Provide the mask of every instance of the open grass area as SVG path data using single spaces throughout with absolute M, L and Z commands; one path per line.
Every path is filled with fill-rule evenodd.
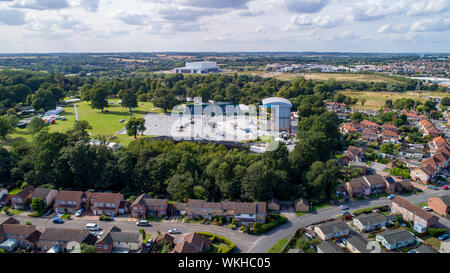
M 439 249 L 440 249 L 441 242 L 438 238 L 432 237 L 428 235 L 429 236 L 427 236 L 421 239 L 425 240 L 423 241 L 426 243 L 433 246 L 434 248 Z
M 313 205 L 312 208 L 313 213 L 315 211 L 317 211 L 331 206 L 331 204 L 325 203 L 323 204 Z
M 13 216 L 21 214 L 23 211 L 15 209 L 12 209 L 8 207 L 5 207 L 1 210 L 4 211 L 6 210 L 4 209 L 8 209 L 9 215 L 15 215 Z
M 308 214 L 308 212 L 296 212 L 296 216 L 298 217 Z
M 99 135 L 113 135 L 117 137 L 113 142 L 118 142 L 125 146 L 135 139 L 134 138 L 126 135 L 117 135 L 117 132 L 124 128 L 126 123 L 130 118 L 129 109 L 123 107 L 117 103 L 120 99 L 110 99 L 108 100 L 114 102 L 114 104 L 110 104 L 108 108 L 105 108 L 105 112 L 103 113 L 98 109 L 92 109 L 88 102 L 85 101 L 77 103 L 76 102 L 79 120 L 87 120 L 93 128 L 90 132 L 92 136 Z M 64 111 L 59 115 L 66 117 L 65 121 L 57 119 L 56 124 L 49 125 L 50 132 L 65 132 L 71 128 L 72 128 L 76 120 L 75 115 L 74 104 L 69 104 L 71 105 L 63 107 Z M 0 140 L 0 146 L 9 146 L 16 142 L 25 140 L 26 141 L 31 142 L 33 137 L 27 129 L 22 129 L 16 128 L 16 131 L 12 134 L 8 135 L 6 141 Z M 143 117 L 148 112 L 161 112 L 161 110 L 156 110 L 151 102 L 139 102 L 139 106 L 133 110 L 133 117 Z M 121 123 L 120 119 L 124 119 L 125 121 Z
M 71 219 L 72 215 L 73 214 L 63 214 L 60 218 L 60 219 L 67 220 Z
M 423 102 L 430 98 L 441 98 L 449 95 L 445 93 L 435 92 L 425 92 L 421 93 L 413 92 L 406 92 L 402 93 L 396 92 L 375 92 L 363 91 L 346 90 L 337 92 L 348 96 L 359 99 L 363 96 L 366 100 L 366 101 L 363 107 L 359 101 L 356 105 L 352 105 L 352 108 L 358 109 L 369 110 L 377 110 L 384 105 L 386 100 L 390 99 L 393 101 L 403 98 L 409 98 L 415 100 L 419 100 Z
M 283 250 L 284 246 L 288 243 L 288 240 L 284 238 L 282 238 L 271 247 L 267 252 L 268 253 L 279 253 Z

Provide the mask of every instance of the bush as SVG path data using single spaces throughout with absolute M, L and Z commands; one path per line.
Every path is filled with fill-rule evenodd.
M 251 233 L 260 234 L 265 233 L 276 228 L 277 227 L 284 224 L 288 221 L 286 217 L 281 215 L 271 215 L 266 217 L 266 224 L 259 225 L 261 224 L 256 225 L 256 228 L 251 231 Z
M 24 224 L 27 225 L 31 225 L 33 224 L 29 221 L 28 221 Z
M 433 237 L 438 237 L 446 233 L 446 229 L 440 228 L 429 228 L 428 230 L 428 234 Z
M 227 248 L 223 249 L 222 248 L 218 248 L 219 253 L 227 253 L 231 251 L 235 246 L 235 244 L 230 240 L 229 239 L 222 236 L 211 233 L 205 232 L 197 232 L 198 234 L 206 236 L 211 242 L 216 243 L 223 243 L 227 245 Z
M 112 218 L 109 216 L 105 215 L 101 215 L 99 218 L 100 221 L 112 221 Z

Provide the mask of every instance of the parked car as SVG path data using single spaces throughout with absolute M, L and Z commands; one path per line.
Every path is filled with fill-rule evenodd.
M 100 230 L 100 226 L 99 228 L 98 224 L 93 223 L 90 223 L 86 224 L 85 228 L 91 231 L 98 231 Z
M 100 238 L 103 236 L 104 232 L 105 231 L 101 231 L 97 233 L 97 237 Z
M 346 205 L 341 205 L 340 208 L 342 210 L 347 210 L 350 208 Z
M 153 243 L 152 239 L 149 239 L 145 245 L 147 247 L 151 247 Z
M 425 206 L 421 208 L 425 210 L 427 211 L 430 212 L 432 211 L 432 209 L 426 206 Z
M 448 185 L 445 185 L 440 189 L 444 190 L 448 190 Z
M 140 220 L 135 224 L 138 226 L 149 226 L 149 222 L 146 220 Z
M 444 234 L 438 237 L 438 238 L 443 241 L 448 239 L 449 237 L 449 235 L 448 234 Z
M 84 212 L 84 209 L 79 209 L 81 210 L 76 211 L 75 215 L 76 217 L 80 217 Z
M 170 234 L 181 234 L 181 232 L 177 229 L 171 229 L 167 232 Z
M 55 224 L 63 224 L 64 222 L 62 219 L 58 218 L 53 218 L 52 222 Z
M 395 195 L 391 194 L 393 195 L 389 195 L 388 198 L 389 199 L 391 200 L 395 198 Z

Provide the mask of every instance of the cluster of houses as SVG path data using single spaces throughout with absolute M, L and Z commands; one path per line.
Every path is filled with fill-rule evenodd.
M 360 122 L 354 121 L 342 124 L 340 128 L 341 133 L 353 135 L 353 134 L 360 133 L 363 140 L 370 142 L 375 142 L 380 141 L 384 143 L 391 142 L 395 144 L 399 142 L 400 138 L 399 134 L 398 129 L 395 125 L 389 124 L 384 124 L 381 126 L 375 122 L 364 120 Z
M 99 238 L 86 229 L 67 228 L 59 227 L 46 227 L 43 231 L 39 231 L 34 225 L 24 225 L 14 218 L 11 217 L 0 224 L 0 249 L 10 252 L 18 248 L 26 250 L 34 250 L 38 252 L 51 253 L 67 252 L 76 253 L 81 251 L 81 244 L 91 245 L 95 247 L 98 253 L 133 253 L 142 251 L 144 240 L 142 233 L 138 232 L 126 232 L 115 226 L 111 227 Z M 154 243 L 158 245 L 164 242 L 168 242 L 172 253 L 201 253 L 207 251 L 211 245 L 211 241 L 207 237 L 194 232 L 177 241 L 174 237 L 166 233 L 161 234 L 156 237 Z
M 434 182 L 439 174 L 448 169 L 448 167 L 450 160 L 450 146 L 447 141 L 443 137 L 439 136 L 434 138 L 429 144 L 430 149 L 431 157 L 423 160 L 418 168 L 414 168 L 410 173 L 412 180 L 426 184 Z
M 396 220 L 396 215 L 401 215 L 404 221 L 411 223 L 413 229 L 419 233 L 423 233 L 429 228 L 437 226 L 439 221 L 438 217 L 430 213 L 402 198 L 397 196 L 392 201 L 390 210 L 390 214 L 386 215 L 375 211 L 368 214 L 362 214 L 352 218 L 349 222 L 342 220 L 334 220 L 316 225 L 311 228 L 308 233 L 308 237 L 314 237 L 323 241 L 317 245 L 317 253 L 367 253 L 381 251 L 397 251 L 402 248 L 407 247 L 416 247 L 420 241 L 413 233 L 403 228 L 397 228 L 393 225 Z M 430 198 L 429 203 L 433 203 L 443 214 L 448 213 L 450 196 Z M 413 250 L 418 253 L 438 253 L 438 251 L 430 246 L 423 244 Z M 369 234 L 373 235 L 371 240 Z M 377 247 L 381 245 L 383 248 Z

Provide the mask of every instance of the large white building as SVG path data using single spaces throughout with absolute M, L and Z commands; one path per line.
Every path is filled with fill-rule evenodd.
M 186 62 L 186 63 L 185 67 L 179 67 L 174 69 L 175 74 L 176 73 L 181 73 L 200 74 L 215 73 L 219 72 L 219 69 L 216 62 L 209 62 L 203 61 L 205 62 Z
M 292 105 L 289 100 L 283 98 L 275 97 L 272 97 L 261 100 L 264 107 L 271 108 L 271 116 L 270 129 L 273 131 L 290 131 L 291 127 L 290 116 Z

